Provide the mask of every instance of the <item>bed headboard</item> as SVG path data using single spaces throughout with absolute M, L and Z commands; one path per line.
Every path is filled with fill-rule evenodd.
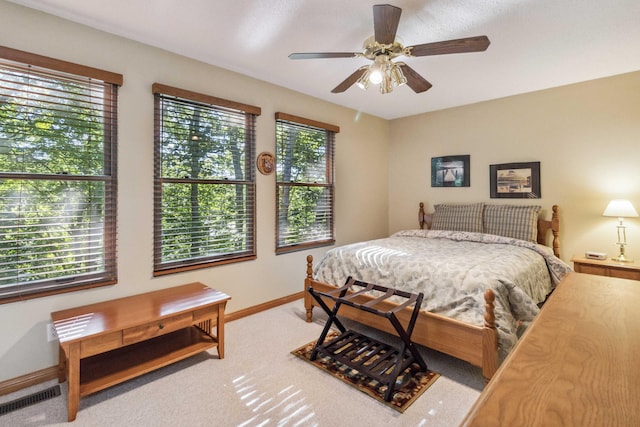
M 537 238 L 537 242 L 543 245 L 550 246 L 557 257 L 560 257 L 559 244 L 559 222 L 558 205 L 552 205 L 552 212 L 550 221 L 538 217 Z M 419 208 L 419 214 L 418 216 L 420 229 L 430 229 L 433 217 L 433 213 L 426 213 L 424 209 L 424 203 L 420 201 Z M 550 233 L 552 237 L 548 237 Z

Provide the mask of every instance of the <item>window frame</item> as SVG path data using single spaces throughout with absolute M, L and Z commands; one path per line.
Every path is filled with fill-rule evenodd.
M 52 182 L 75 182 L 92 181 L 105 183 L 104 205 L 102 232 L 105 270 L 90 274 L 88 278 L 72 280 L 76 278 L 68 276 L 14 284 L 0 290 L 0 304 L 43 297 L 97 287 L 117 284 L 117 120 L 117 109 L 118 89 L 123 83 L 123 76 L 120 74 L 6 47 L 0 45 L 0 59 L 28 68 L 33 66 L 39 72 L 49 73 L 55 78 L 65 79 L 69 77 L 99 81 L 106 90 L 103 99 L 103 110 L 105 114 L 101 123 L 105 134 L 103 152 L 103 172 L 102 176 L 87 174 L 55 174 L 0 172 L 0 179 L 33 180 Z
M 153 276 L 159 276 L 239 262 L 249 261 L 257 258 L 256 241 L 256 175 L 253 167 L 256 148 L 256 119 L 261 113 L 260 107 L 253 106 L 158 83 L 154 83 L 151 88 L 154 95 L 154 206 L 153 233 Z M 245 151 L 245 165 L 246 175 L 242 185 L 247 185 L 247 190 L 252 210 L 246 217 L 250 221 L 248 234 L 244 236 L 249 239 L 249 248 L 241 253 L 232 253 L 227 256 L 214 255 L 177 261 L 162 261 L 162 183 L 209 184 L 214 185 L 229 184 L 229 180 L 178 178 L 166 178 L 162 176 L 161 132 L 160 103 L 162 98 L 175 99 L 205 108 L 224 110 L 234 110 L 245 115 L 246 126 L 250 128 L 251 138 Z
M 295 126 L 325 132 L 326 154 L 325 174 L 326 183 L 324 184 L 293 181 L 286 183 L 279 181 L 276 174 L 276 185 L 275 198 L 276 210 L 275 227 L 276 231 L 275 240 L 275 251 L 276 255 L 284 254 L 314 248 L 332 245 L 335 244 L 335 140 L 336 134 L 340 132 L 339 126 L 334 125 L 289 114 L 281 112 L 275 113 L 276 131 L 276 146 L 277 142 L 278 125 L 289 123 Z M 300 187 L 323 187 L 329 189 L 331 206 L 329 224 L 329 237 L 324 239 L 300 241 L 292 244 L 280 244 L 281 237 L 280 220 L 280 189 L 285 186 Z M 276 169 L 279 170 L 281 166 L 279 157 L 276 152 Z

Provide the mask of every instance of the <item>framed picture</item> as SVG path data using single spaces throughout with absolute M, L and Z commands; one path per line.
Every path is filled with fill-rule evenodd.
M 431 187 L 470 187 L 470 155 L 457 155 L 455 156 L 433 157 L 431 160 Z
M 490 198 L 541 198 L 540 181 L 540 162 L 528 162 L 524 163 L 513 163 L 490 165 Z

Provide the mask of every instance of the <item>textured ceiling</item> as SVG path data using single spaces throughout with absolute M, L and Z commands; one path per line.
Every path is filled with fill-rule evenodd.
M 357 0 L 11 0 L 17 3 L 131 39 L 154 46 L 386 119 L 391 119 L 639 70 L 640 66 L 640 0 L 398 0 L 390 3 L 403 9 L 397 34 L 405 46 L 487 34 L 492 43 L 486 52 L 401 59 L 434 85 L 430 90 L 417 95 L 406 85 L 382 96 L 373 85 L 366 92 L 354 86 L 340 94 L 330 93 L 332 89 L 360 66 L 370 62 L 365 59 L 338 59 L 290 60 L 287 55 L 293 52 L 360 51 L 364 40 L 373 34 L 373 5 L 381 2 Z

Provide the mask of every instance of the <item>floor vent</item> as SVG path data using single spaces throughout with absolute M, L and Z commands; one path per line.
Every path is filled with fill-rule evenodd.
M 3 415 L 12 411 L 20 409 L 40 402 L 60 395 L 61 393 L 59 384 L 51 388 L 14 400 L 0 405 L 0 415 Z

